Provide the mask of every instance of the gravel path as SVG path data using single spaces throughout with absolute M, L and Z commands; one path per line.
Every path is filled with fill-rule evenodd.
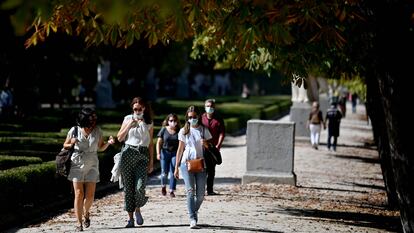
M 371 127 L 365 119 L 365 109 L 362 105 L 357 108 L 357 114 L 348 113 L 341 125 L 341 135 L 338 140 L 337 152 L 326 151 L 326 131 L 322 132 L 320 150 L 312 149 L 307 138 L 298 138 L 295 143 L 295 172 L 297 176 L 297 186 L 266 184 L 257 184 L 241 185 L 241 178 L 244 173 L 246 157 L 246 136 L 226 137 L 225 145 L 222 149 L 223 165 L 217 166 L 216 177 L 216 190 L 221 195 L 213 196 L 206 196 L 199 213 L 199 224 L 202 229 L 190 230 L 187 214 L 182 180 L 179 181 L 175 198 L 161 196 L 158 177 L 151 177 L 147 190 L 149 201 L 141 210 L 145 221 L 144 225 L 133 229 L 126 229 L 127 214 L 123 210 L 123 193 L 120 191 L 95 201 L 91 214 L 91 227 L 84 232 L 100 232 L 104 233 L 125 232 L 396 232 L 400 231 L 399 212 L 385 209 L 386 197 L 377 152 L 372 145 L 372 134 Z M 35 232 L 72 232 L 76 224 L 73 208 L 44 222 L 8 231 L 11 232 L 28 233 Z

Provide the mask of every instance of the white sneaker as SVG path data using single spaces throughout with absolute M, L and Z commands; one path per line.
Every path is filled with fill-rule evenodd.
M 196 220 L 191 220 L 190 223 L 190 229 L 199 229 L 199 226 L 198 228 Z

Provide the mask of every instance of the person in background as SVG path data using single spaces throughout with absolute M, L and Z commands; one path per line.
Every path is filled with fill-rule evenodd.
M 327 146 L 328 150 L 331 150 L 336 151 L 337 141 L 337 137 L 339 137 L 340 125 L 341 120 L 342 116 L 341 111 L 338 110 L 337 105 L 336 103 L 332 103 L 326 114 L 325 124 L 328 123 L 328 133 Z M 333 136 L 333 143 L 331 143 L 331 139 Z
M 352 93 L 351 98 L 352 108 L 352 112 L 355 113 L 356 113 L 356 108 L 358 96 L 357 93 Z
M 307 125 L 307 126 L 310 130 L 310 137 L 311 143 L 313 148 L 317 150 L 318 149 L 320 136 L 321 128 L 324 127 L 324 124 L 322 112 L 319 108 L 319 103 L 315 100 L 312 104 L 312 108 L 308 118 Z
M 174 175 L 178 180 L 179 176 L 179 167 L 184 180 L 187 200 L 187 207 L 190 220 L 190 229 L 200 228 L 197 226 L 198 218 L 198 211 L 204 199 L 205 192 L 206 176 L 205 170 L 197 173 L 192 173 L 188 171 L 186 161 L 198 158 L 204 158 L 202 149 L 208 146 L 208 141 L 212 137 L 208 129 L 201 124 L 201 116 L 199 110 L 194 106 L 190 106 L 185 115 L 185 123 L 184 127 L 180 129 L 178 137 L 179 141 L 179 146 L 178 146 L 176 163 Z
M 174 191 L 176 190 L 176 180 L 174 176 L 175 165 L 176 163 L 176 155 L 178 147 L 178 132 L 180 128 L 180 123 L 177 115 L 171 112 L 165 119 L 162 124 L 162 127 L 157 135 L 158 139 L 156 145 L 157 159 L 160 160 L 161 166 L 161 192 L 164 197 L 167 193 L 166 188 L 167 181 L 169 176 L 169 193 L 170 197 L 175 197 Z
M 96 186 L 96 183 L 99 182 L 99 162 L 97 152 L 106 150 L 108 146 L 114 143 L 114 138 L 111 136 L 106 144 L 103 139 L 103 134 L 100 128 L 96 126 L 97 116 L 95 110 L 88 108 L 83 108 L 78 115 L 77 120 L 78 126 L 72 127 L 69 131 L 63 146 L 64 148 L 69 149 L 74 145 L 74 151 L 71 157 L 71 165 L 68 178 L 73 184 L 75 198 L 74 199 L 74 208 L 77 221 L 76 231 L 83 231 L 83 227 L 88 228 L 90 225 L 90 209 L 93 203 Z M 72 133 L 75 129 L 75 127 L 78 127 L 78 132 L 77 136 L 72 138 Z M 84 220 L 82 223 L 82 218 L 84 215 Z
M 117 135 L 119 142 L 125 142 L 122 152 L 120 163 L 120 169 L 124 187 L 125 199 L 124 208 L 128 213 L 129 219 L 126 228 L 130 228 L 135 226 L 134 219 L 134 214 L 135 212 L 136 223 L 141 226 L 144 222 L 140 208 L 146 204 L 148 197 L 145 196 L 146 190 L 147 173 L 151 173 L 153 170 L 153 121 L 151 107 L 140 97 L 135 97 L 130 104 L 133 113 L 125 116 L 122 125 Z
M 205 109 L 205 113 L 201 117 L 203 125 L 208 128 L 212 136 L 211 142 L 219 151 L 220 149 L 225 137 L 225 127 L 223 119 L 217 114 L 216 110 L 215 99 L 207 99 L 204 104 Z M 212 161 L 206 159 L 207 173 L 207 195 L 218 195 L 214 191 L 214 187 L 215 170 L 216 164 Z

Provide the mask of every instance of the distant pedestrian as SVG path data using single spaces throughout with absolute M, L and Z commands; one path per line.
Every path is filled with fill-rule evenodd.
M 208 129 L 201 124 L 201 116 L 199 110 L 194 106 L 190 106 L 185 115 L 185 119 L 186 121 L 184 127 L 179 130 L 179 145 L 178 147 L 176 165 L 174 175 L 178 180 L 179 176 L 179 167 L 184 181 L 187 199 L 187 207 L 190 220 L 190 228 L 194 229 L 199 227 L 197 225 L 198 219 L 198 211 L 204 199 L 205 192 L 206 176 L 205 170 L 197 173 L 189 172 L 186 161 L 198 158 L 204 158 L 203 153 L 203 147 L 205 148 L 208 146 L 207 141 L 211 139 L 212 137 Z
M 146 204 L 148 197 L 145 196 L 146 190 L 147 173 L 151 173 L 153 169 L 153 121 L 151 107 L 140 97 L 135 97 L 132 101 L 130 105 L 132 109 L 132 114 L 125 116 L 121 127 L 117 136 L 119 141 L 124 141 L 125 144 L 122 150 L 120 165 L 121 176 L 124 187 L 125 199 L 124 208 L 128 213 L 129 219 L 126 228 L 130 228 L 135 226 L 134 219 L 134 214 L 135 212 L 136 223 L 141 226 L 144 222 L 140 208 Z
M 202 120 L 202 124 L 207 127 L 212 136 L 210 141 L 219 151 L 220 149 L 225 137 L 225 127 L 224 122 L 221 116 L 217 113 L 216 109 L 215 100 L 213 99 L 207 99 L 204 104 L 205 110 L 201 118 Z M 218 195 L 214 190 L 214 184 L 215 172 L 216 164 L 212 161 L 206 158 L 207 184 L 207 195 Z
M 308 118 L 307 125 L 310 131 L 310 136 L 311 144 L 314 149 L 318 149 L 320 136 L 321 128 L 324 127 L 324 124 L 322 112 L 319 108 L 319 103 L 315 101 L 314 101 L 312 105 L 312 108 Z
M 341 111 L 342 117 L 345 117 L 346 115 L 346 108 L 347 96 L 344 92 L 339 98 L 339 99 L 337 103 L 338 106 L 340 111 Z
M 158 139 L 156 145 L 157 159 L 160 160 L 161 166 L 161 192 L 164 197 L 167 193 L 166 188 L 168 177 L 169 179 L 169 193 L 170 197 L 175 197 L 174 191 L 176 190 L 176 180 L 174 176 L 175 167 L 176 163 L 176 155 L 179 143 L 178 138 L 178 134 L 180 127 L 180 123 L 177 115 L 171 112 L 165 119 L 162 124 L 162 127 L 157 135 Z
M 78 224 L 76 227 L 76 231 L 83 231 L 83 227 L 89 228 L 90 224 L 90 209 L 93 203 L 96 186 L 96 183 L 99 182 L 99 163 L 97 151 L 101 151 L 106 150 L 108 146 L 115 143 L 111 135 L 107 143 L 104 142 L 103 138 L 103 134 L 100 128 L 96 126 L 97 116 L 95 111 L 90 108 L 83 108 L 78 115 L 77 122 L 78 126 L 72 127 L 67 134 L 67 136 L 63 146 L 68 149 L 74 145 L 74 151 L 71 157 L 71 166 L 68 178 L 73 184 L 75 198 L 74 199 L 74 209 Z M 72 133 L 75 129 L 75 127 L 78 127 L 78 132 L 76 137 L 72 138 Z M 84 215 L 84 220 L 82 223 L 82 218 Z
M 341 112 L 338 110 L 337 105 L 336 103 L 332 103 L 326 114 L 326 118 L 325 122 L 328 124 L 328 133 L 327 146 L 328 150 L 331 150 L 336 151 L 337 141 L 337 137 L 339 137 L 340 125 L 341 120 L 342 116 Z M 331 138 L 333 138 L 333 143 L 331 143 Z
M 352 108 L 352 112 L 355 113 L 356 113 L 356 108 L 358 96 L 357 93 L 352 93 L 351 98 Z

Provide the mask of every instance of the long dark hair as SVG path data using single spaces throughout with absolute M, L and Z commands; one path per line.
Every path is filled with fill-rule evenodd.
M 189 122 L 188 121 L 188 113 L 191 112 L 195 112 L 197 115 L 198 120 L 198 124 L 199 126 L 202 122 L 201 121 L 201 115 L 198 107 L 194 106 L 189 106 L 186 112 L 185 117 L 185 121 L 184 130 L 183 134 L 186 135 L 189 133 L 191 127 Z
M 144 101 L 143 98 L 139 97 L 134 97 L 130 104 L 131 108 L 133 108 L 133 105 L 137 103 L 145 108 L 143 115 L 144 121 L 147 124 L 152 124 L 153 122 L 153 115 L 151 105 Z

